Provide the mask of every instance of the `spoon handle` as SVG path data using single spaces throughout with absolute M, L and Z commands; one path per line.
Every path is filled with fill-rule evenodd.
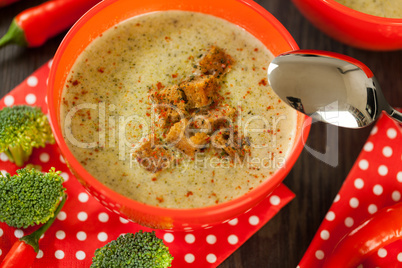
M 388 112 L 389 116 L 395 120 L 400 123 L 402 123 L 402 113 L 394 109 L 392 109 L 392 110 Z

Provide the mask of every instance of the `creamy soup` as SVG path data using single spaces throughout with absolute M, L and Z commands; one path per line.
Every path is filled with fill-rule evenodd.
M 257 39 L 242 28 L 216 17 L 199 13 L 179 11 L 165 11 L 150 13 L 127 20 L 106 31 L 89 45 L 79 57 L 70 72 L 64 88 L 61 114 L 64 137 L 71 151 L 86 170 L 101 182 L 117 192 L 143 203 L 162 207 L 181 208 L 203 207 L 225 202 L 245 194 L 266 180 L 285 163 L 285 159 L 293 143 L 296 124 L 296 112 L 280 101 L 267 83 L 267 68 L 272 57 L 270 51 Z M 163 106 L 165 98 L 174 107 L 168 108 Z M 180 133 L 186 136 L 180 140 Z
M 402 0 L 335 0 L 335 1 L 348 7 L 355 10 L 368 14 L 376 16 L 391 18 L 402 18 Z

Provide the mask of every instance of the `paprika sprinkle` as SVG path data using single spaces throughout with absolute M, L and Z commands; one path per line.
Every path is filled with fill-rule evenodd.
M 67 197 L 68 196 L 64 195 L 60 203 L 54 213 L 54 216 L 51 218 L 37 230 L 32 233 L 21 238 L 16 242 L 14 244 L 0 265 L 0 268 L 23 267 L 30 267 L 36 258 L 37 254 L 39 251 L 39 239 L 47 230 L 52 224 L 66 201 Z
M 51 0 L 35 7 L 30 8 L 22 12 L 15 17 L 12 22 L 7 33 L 0 39 L 0 48 L 9 44 L 16 44 L 21 46 L 34 47 L 40 46 L 50 38 L 66 30 L 74 24 L 83 14 L 100 1 L 101 0 Z

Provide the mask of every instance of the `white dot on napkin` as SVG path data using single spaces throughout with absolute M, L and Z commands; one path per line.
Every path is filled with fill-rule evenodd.
M 207 255 L 206 258 L 207 262 L 211 263 L 215 263 L 217 259 L 216 255 L 213 254 L 211 253 Z
M 372 151 L 374 147 L 374 146 L 372 142 L 368 142 L 364 145 L 363 149 L 368 152 Z
M 228 243 L 232 245 L 233 245 L 237 244 L 239 240 L 237 236 L 233 234 L 229 236 L 228 237 Z
M 66 235 L 64 231 L 60 230 L 55 233 L 57 234 L 55 234 L 57 239 L 62 240 L 66 237 Z
M 355 188 L 360 189 L 362 189 L 364 186 L 364 182 L 361 178 L 357 178 L 354 182 L 354 184 Z
M 323 230 L 322 232 L 321 230 L 320 237 L 324 240 L 328 240 L 330 236 L 330 234 L 327 230 Z
M 4 233 L 3 229 L 0 228 L 0 237 L 2 237 Z
M 215 244 L 217 240 L 217 237 L 214 235 L 211 234 L 206 237 L 206 242 L 209 244 Z
M 378 127 L 376 126 L 374 126 L 373 129 L 372 129 L 370 134 L 373 135 L 375 135 L 378 131 Z
M 24 232 L 22 230 L 18 229 L 14 231 L 14 234 L 16 238 L 20 238 L 24 236 Z
M 392 200 L 396 202 L 399 202 L 401 198 L 401 193 L 398 191 L 394 191 L 392 194 Z
M 401 171 L 397 173 L 397 178 L 398 182 L 402 183 L 402 171 Z
M 67 218 L 67 214 L 63 211 L 60 211 L 58 215 L 57 214 L 57 219 L 61 221 L 63 221 Z
M 82 211 L 83 212 L 79 212 L 77 215 L 78 220 L 82 221 L 86 221 L 88 217 L 87 213 Z
M 61 250 L 56 250 L 55 255 L 56 258 L 59 259 L 63 259 L 65 255 L 63 251 Z
M 76 235 L 76 236 L 79 241 L 83 241 L 86 240 L 87 236 L 85 232 L 81 231 L 79 231 Z
M 402 262 L 402 252 L 397 255 L 397 260 L 400 262 Z
M 85 252 L 83 251 L 77 251 L 75 255 L 78 260 L 84 260 L 86 256 Z
M 396 137 L 397 133 L 397 131 L 393 128 L 389 128 L 387 131 L 387 137 L 391 139 L 394 139 Z
M 185 241 L 189 244 L 191 244 L 195 242 L 195 236 L 192 234 L 187 234 L 185 237 Z
M 81 192 L 78 196 L 78 200 L 83 203 L 87 202 L 89 198 L 88 194 L 84 192 Z
M 127 219 L 120 217 L 119 218 L 120 222 L 124 224 L 127 224 L 129 221 Z
M 39 158 L 41 162 L 46 163 L 49 161 L 50 157 L 48 153 L 44 153 L 40 154 Z
M 185 255 L 184 258 L 187 263 L 193 263 L 195 260 L 195 256 L 193 254 L 189 253 Z
M 335 218 L 335 213 L 331 211 L 329 211 L 326 215 L 326 217 L 325 218 L 329 221 L 333 221 Z
M 337 194 L 334 199 L 333 202 L 335 203 L 339 201 L 340 200 L 340 196 L 341 195 Z
M 380 258 L 385 258 L 387 256 L 387 252 L 386 249 L 382 248 L 380 248 L 377 253 Z
M 64 180 L 66 183 L 69 179 L 69 177 L 68 173 L 64 172 L 63 171 L 60 175 Z
M 384 176 L 388 174 L 388 170 L 387 166 L 383 165 L 381 165 L 380 167 L 379 165 L 378 171 L 379 175 Z
M 324 255 L 325 256 L 323 251 L 321 250 L 317 250 L 315 253 L 315 257 L 319 260 L 320 260 L 324 259 Z
M 98 233 L 97 237 L 99 241 L 103 242 L 107 240 L 108 239 L 108 235 L 104 232 L 99 232 L 101 233 Z
M 165 242 L 170 243 L 172 243 L 174 240 L 174 235 L 171 233 L 165 233 L 163 238 Z
M 383 192 L 383 187 L 380 185 L 378 184 L 374 186 L 373 189 L 373 193 L 378 196 L 382 194 Z
M 259 223 L 259 218 L 256 216 L 250 216 L 249 218 L 249 222 L 250 224 L 255 226 L 256 225 Z
M 5 96 L 4 100 L 4 104 L 9 107 L 10 105 L 11 107 L 14 103 L 14 101 L 15 101 L 13 96 L 9 95 Z
M 279 196 L 275 195 L 274 195 L 270 197 L 270 203 L 275 206 L 280 204 L 281 201 Z
M 359 200 L 356 198 L 354 197 L 350 199 L 349 204 L 352 208 L 357 208 L 359 205 Z
M 371 215 L 372 214 L 376 213 L 378 209 L 376 205 L 374 204 L 372 204 L 368 206 L 368 211 Z
M 227 223 L 230 225 L 234 226 L 238 224 L 238 220 L 239 219 L 235 218 L 231 220 Z
M 344 222 L 345 224 L 345 226 L 350 227 L 352 227 L 354 223 L 354 222 L 353 218 L 349 217 L 347 217 Z
M 38 83 L 38 78 L 35 76 L 29 76 L 27 79 L 27 85 L 31 87 L 36 87 Z
M 393 152 L 392 148 L 388 146 L 385 146 L 382 151 L 383 155 L 386 157 L 391 157 Z
M 99 221 L 105 223 L 106 221 L 107 223 L 109 219 L 109 215 L 107 213 L 103 212 L 101 212 L 100 214 L 99 212 L 98 219 Z
M 32 94 L 27 94 L 25 98 L 26 103 L 31 105 L 35 103 L 37 99 L 35 95 L 31 93 Z
M 363 159 L 359 161 L 358 165 L 360 168 L 360 169 L 364 170 L 368 169 L 369 165 L 368 161 L 364 159 Z
M 7 155 L 4 153 L 0 153 L 0 160 L 4 162 L 8 161 L 9 160 Z
M 41 259 L 44 255 L 44 252 L 41 250 L 39 250 L 36 257 L 37 259 Z

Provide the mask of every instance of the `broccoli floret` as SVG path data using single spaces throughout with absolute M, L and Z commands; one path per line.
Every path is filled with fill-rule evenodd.
M 35 169 L 28 169 L 24 168 L 17 171 L 17 174 L 11 177 L 10 174 L 0 175 L 0 221 L 4 222 L 10 226 L 20 228 L 26 228 L 38 224 L 44 223 L 52 217 L 65 191 L 65 189 L 62 184 L 64 180 L 54 168 L 51 168 L 48 173 L 43 173 Z
M 8 157 L 11 162 L 13 162 L 20 167 L 27 161 L 32 153 L 32 149 L 35 148 L 44 147 L 48 143 L 54 144 L 54 138 L 47 118 L 40 108 L 22 105 L 19 105 L 11 107 L 6 107 L 0 110 L 0 153 L 4 152 Z
M 168 247 L 164 245 L 163 241 L 155 236 L 155 232 L 144 232 L 140 231 L 135 234 L 129 233 L 119 236 L 117 239 L 112 241 L 101 248 L 97 249 L 93 258 L 91 268 L 99 267 L 103 267 L 107 268 L 112 267 L 124 267 L 147 268 L 162 268 L 171 267 L 171 263 L 173 258 L 169 251 Z

